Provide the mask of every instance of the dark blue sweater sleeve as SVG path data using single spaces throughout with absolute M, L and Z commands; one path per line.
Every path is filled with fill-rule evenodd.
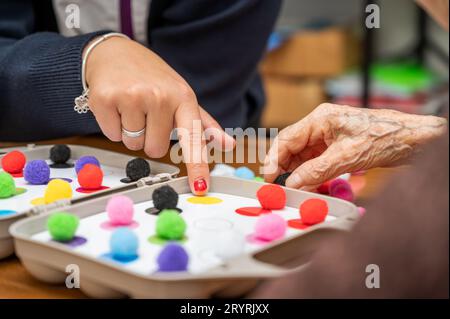
M 193 0 L 187 1 L 181 0 L 163 1 L 153 0 L 150 12 L 151 22 L 149 29 L 151 48 L 164 59 L 187 80 L 196 93 L 200 104 L 221 123 L 223 127 L 244 127 L 248 124 L 256 124 L 264 104 L 264 96 L 262 86 L 257 71 L 257 65 L 264 51 L 269 36 L 277 17 L 281 4 L 281 0 Z
M 256 71 L 257 64 L 263 53 L 266 42 L 277 16 L 280 5 L 280 0 L 229 0 L 225 1 L 207 0 L 152 0 L 149 20 L 149 40 L 151 48 L 164 59 L 187 80 L 197 94 L 200 103 L 225 127 L 247 126 L 249 119 L 257 119 L 264 104 L 262 85 Z M 0 5 L 0 141 L 14 140 L 28 141 L 100 132 L 92 114 L 79 115 L 73 111 L 73 99 L 81 93 L 81 55 L 84 47 L 97 33 L 67 38 L 55 33 L 35 32 L 31 0 L 1 0 Z
M 79 115 L 73 111 L 73 99 L 82 93 L 81 74 L 81 57 L 84 46 L 94 37 L 107 31 L 93 33 L 72 37 L 64 37 L 54 32 L 34 32 L 34 13 L 31 1 L 21 0 L 1 0 L 0 5 L 0 141 L 28 141 L 99 132 L 99 128 L 92 114 Z

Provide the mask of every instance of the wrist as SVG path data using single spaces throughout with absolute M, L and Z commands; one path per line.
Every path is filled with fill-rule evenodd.
M 406 134 L 405 138 L 405 142 L 412 146 L 419 146 L 427 143 L 443 135 L 447 130 L 447 120 L 443 118 L 435 116 L 410 115 L 409 118 L 405 120 L 405 126 L 408 130 L 409 134 Z
M 94 69 L 96 64 L 100 61 L 104 60 L 104 50 L 101 49 L 108 43 L 113 42 L 129 41 L 129 39 L 126 35 L 119 33 L 109 33 L 104 35 L 93 38 L 84 48 L 82 54 L 82 76 L 83 86 L 85 90 L 89 85 L 89 80 L 94 72 L 95 73 Z

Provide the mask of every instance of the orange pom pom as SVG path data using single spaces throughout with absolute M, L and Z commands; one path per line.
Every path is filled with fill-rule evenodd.
M 96 165 L 92 164 L 87 164 L 79 171 L 78 176 L 78 182 L 80 186 L 84 189 L 93 190 L 98 189 L 102 186 L 103 178 L 103 173 L 101 169 L 101 168 Z
M 283 209 L 286 204 L 286 195 L 284 190 L 281 186 L 274 184 L 269 184 L 267 185 L 263 185 L 257 192 L 257 197 L 262 207 L 267 210 L 274 209 Z
M 303 223 L 309 225 L 313 225 L 324 221 L 328 213 L 328 206 L 325 200 L 313 198 L 314 199 L 309 199 L 305 201 L 301 204 L 299 209 L 300 211 L 300 216 Z

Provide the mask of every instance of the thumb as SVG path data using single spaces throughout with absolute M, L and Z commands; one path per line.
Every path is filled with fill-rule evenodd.
M 344 169 L 340 167 L 338 159 L 333 156 L 329 148 L 319 156 L 305 162 L 296 169 L 292 173 L 286 181 L 286 186 L 292 188 L 301 189 L 308 189 L 314 187 L 334 178 L 344 173 Z

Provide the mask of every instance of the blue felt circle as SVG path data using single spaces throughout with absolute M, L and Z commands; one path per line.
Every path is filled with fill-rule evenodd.
M 15 214 L 17 213 L 17 211 L 9 210 L 0 210 L 0 216 L 5 216 Z

